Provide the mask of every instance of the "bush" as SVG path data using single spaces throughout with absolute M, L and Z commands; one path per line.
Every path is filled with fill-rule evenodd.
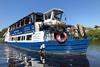
M 3 36 L 7 30 L 7 28 L 5 28 L 1 31 L 0 32 L 0 38 L 4 38 L 4 36 Z
M 91 37 L 93 39 L 100 39 L 100 29 L 93 29 L 87 32 L 87 36 Z

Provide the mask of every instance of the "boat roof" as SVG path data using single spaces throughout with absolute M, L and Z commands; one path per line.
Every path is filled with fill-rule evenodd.
M 18 22 L 29 16 L 33 14 L 49 14 L 53 11 L 57 13 L 57 14 L 62 13 L 63 13 L 63 10 L 57 8 L 53 8 L 55 9 L 52 9 L 44 13 L 38 12 L 33 12 L 29 14 L 21 19 L 10 25 L 9 27 L 17 23 L 20 23 Z
M 53 11 L 60 13 L 63 13 L 63 10 L 55 8 L 53 9 L 52 9 L 44 13 L 45 14 L 51 13 Z
M 29 16 L 33 14 L 43 14 L 40 12 L 33 12 L 29 14 L 28 15 L 23 17 L 23 18 L 10 25 L 9 27 L 17 23 L 20 23 L 18 22 Z

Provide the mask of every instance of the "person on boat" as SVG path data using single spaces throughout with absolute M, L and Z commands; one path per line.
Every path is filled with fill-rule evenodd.
M 74 39 L 75 37 L 75 32 L 74 28 L 70 28 L 70 32 L 69 30 L 71 38 Z
M 79 39 L 79 37 L 77 29 L 75 29 L 75 35 L 74 33 L 75 39 Z

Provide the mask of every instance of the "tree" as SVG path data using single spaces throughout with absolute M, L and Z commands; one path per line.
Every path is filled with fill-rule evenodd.
M 87 34 L 87 35 L 93 39 L 100 39 L 100 29 L 92 29 L 88 31 Z
M 7 28 L 5 28 L 1 30 L 0 34 L 0 38 L 4 38 L 4 36 L 3 36 L 7 30 Z

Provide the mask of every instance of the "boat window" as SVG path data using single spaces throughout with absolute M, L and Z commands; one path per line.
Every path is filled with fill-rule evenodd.
M 15 28 L 19 28 L 20 27 L 20 23 L 18 21 L 16 24 L 17 27 Z
M 19 21 L 21 22 L 21 26 L 24 26 L 24 20 Z
M 50 19 L 51 18 L 51 14 L 46 14 L 45 16 L 45 20 Z
M 32 22 L 32 18 L 30 16 L 29 22 Z
M 41 31 L 41 30 L 40 27 L 41 29 L 41 24 L 39 24 L 39 31 Z
M 34 14 L 33 13 L 30 17 L 30 20 L 33 24 L 35 21 L 36 15 Z
M 32 23 L 32 16 L 30 14 L 29 19 L 29 23 Z
M 17 28 L 17 24 L 15 22 L 14 27 L 15 30 Z
M 25 20 L 25 25 L 29 24 L 29 17 L 27 17 L 23 20 Z
M 18 41 L 22 39 L 21 38 L 19 35 L 18 40 Z
M 15 41 L 16 39 L 16 37 L 12 37 L 11 40 L 11 41 Z
M 11 40 L 13 41 L 13 36 Z
M 55 11 L 54 15 L 54 19 L 59 20 L 60 21 L 62 17 L 62 13 L 56 13 Z
M 21 36 L 21 40 L 23 40 L 23 36 Z
M 24 41 L 25 40 L 25 36 L 23 36 Z
M 12 27 L 10 25 L 9 29 L 10 28 L 9 30 L 12 31 Z
M 17 27 L 15 23 L 14 25 L 14 29 L 18 28 Z
M 22 36 L 21 40 L 25 40 L 25 36 Z
M 12 41 L 12 38 L 9 38 L 10 41 Z
M 17 40 L 16 39 L 16 37 L 13 37 L 13 41 Z
M 43 14 L 39 13 L 37 14 L 36 15 L 36 22 L 42 22 L 43 20 Z
M 29 24 L 32 23 L 32 18 L 29 19 Z
M 27 35 L 27 39 L 25 40 L 31 40 L 32 39 L 32 35 Z
M 29 16 L 25 18 L 24 21 L 25 25 L 29 24 L 33 21 L 32 20 L 31 16 Z
M 8 27 L 10 28 L 10 31 L 12 31 L 12 26 Z
M 14 31 L 15 28 L 15 25 L 12 26 Z

